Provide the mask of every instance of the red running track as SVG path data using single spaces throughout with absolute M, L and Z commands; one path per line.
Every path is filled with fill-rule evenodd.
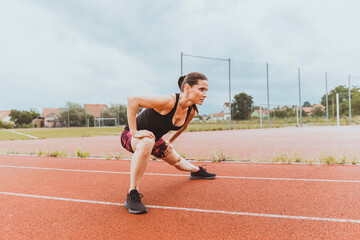
M 145 196 L 143 201 L 148 207 L 148 213 L 144 215 L 132 215 L 123 207 L 129 183 L 129 169 L 130 161 L 120 160 L 53 158 L 0 155 L 0 213 L 1 239 L 360 239 L 360 203 L 358 199 L 360 192 L 359 166 L 299 165 L 228 163 L 208 163 L 206 167 L 209 171 L 217 173 L 218 179 L 190 181 L 186 173 L 180 172 L 164 162 L 151 161 L 141 184 L 141 193 Z

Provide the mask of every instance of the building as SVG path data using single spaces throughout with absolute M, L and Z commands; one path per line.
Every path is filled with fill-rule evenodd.
M 101 118 L 103 117 L 103 113 L 104 111 L 109 109 L 109 107 L 105 104 L 84 104 L 85 109 L 87 114 L 90 114 L 94 116 L 94 118 Z
M 251 115 L 253 117 L 261 118 L 260 117 L 260 110 L 254 110 Z M 263 110 L 261 112 L 262 118 L 267 118 L 268 116 L 268 110 L 261 109 Z
M 3 123 L 7 123 L 10 122 L 10 117 L 9 115 L 11 111 L 0 111 L 0 119 Z
M 45 120 L 44 117 L 38 117 L 32 120 L 33 127 L 35 127 L 35 124 L 37 128 L 41 128 L 44 127 Z
M 223 106 L 223 111 L 219 113 L 216 113 L 210 114 L 210 120 L 226 120 L 230 118 L 230 106 L 229 102 L 225 102 Z
M 43 111 L 42 116 L 44 119 L 44 127 L 62 127 L 62 125 L 59 120 L 61 113 L 62 108 L 43 108 Z
M 325 106 L 324 106 L 320 103 L 316 104 L 315 104 L 310 107 L 302 107 L 302 109 L 308 116 L 312 116 L 313 115 L 313 111 L 316 109 L 320 108 L 322 112 L 323 111 L 325 110 Z

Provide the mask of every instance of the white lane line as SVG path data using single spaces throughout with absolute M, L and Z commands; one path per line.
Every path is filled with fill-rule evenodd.
M 216 176 L 216 178 L 233 179 L 259 180 L 267 180 L 288 181 L 299 181 L 320 182 L 326 182 L 347 183 L 360 183 L 360 180 L 345 180 L 323 179 L 307 179 L 285 178 L 277 178 L 255 177 L 251 177 L 229 176 Z M 38 170 L 42 170 L 63 171 L 75 172 L 96 173 L 118 174 L 125 174 L 129 175 L 131 173 L 129 172 L 122 172 L 110 171 L 90 170 L 68 169 L 54 168 L 32 167 L 20 166 L 4 165 L 0 165 L 0 167 L 7 168 L 33 169 Z M 189 177 L 189 175 L 181 174 L 174 174 L 152 173 L 145 173 L 145 175 L 158 176 L 166 176 L 185 177 Z
M 316 217 L 296 216 L 286 215 L 266 214 L 243 212 L 226 211 L 216 210 L 212 210 L 192 208 L 172 207 L 165 206 L 145 205 L 149 208 L 185 211 L 205 213 L 222 214 L 244 216 L 264 217 L 271 218 L 278 218 L 289 219 L 302 220 L 325 221 L 335 222 L 350 223 L 360 223 L 360 220 L 348 219 L 326 218 Z M 18 193 L 4 192 L 0 192 L 0 194 L 7 195 L 23 197 L 37 198 L 44 199 L 57 200 L 73 202 L 88 203 L 107 205 L 124 206 L 124 204 L 120 203 L 109 202 L 89 200 L 76 199 L 55 197 L 36 195 L 24 194 Z
M 30 135 L 22 133 L 17 132 L 13 130 L 7 130 L 9 131 L 16 134 L 26 136 L 34 139 L 38 139 L 39 138 L 31 135 Z

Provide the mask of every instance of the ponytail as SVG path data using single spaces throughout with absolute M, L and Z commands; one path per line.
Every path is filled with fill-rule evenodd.
M 186 77 L 186 75 L 182 76 L 180 76 L 178 80 L 178 85 L 182 93 L 183 89 L 183 84 Z

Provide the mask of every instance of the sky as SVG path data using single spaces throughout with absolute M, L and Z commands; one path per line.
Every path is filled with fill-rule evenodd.
M 267 103 L 267 92 L 266 63 L 269 63 L 270 104 L 299 104 L 298 71 L 300 67 L 301 91 L 301 102 L 319 103 L 325 91 L 325 70 L 328 75 L 328 91 L 338 85 L 348 85 L 349 74 L 352 85 L 360 86 L 360 34 L 358 30 L 360 2 L 353 0 L 338 1 L 324 0 L 300 1 L 230 0 L 226 1 L 200 0 L 167 1 L 75 0 L 55 1 L 51 0 L 2 0 L 0 4 L 0 110 L 23 110 L 36 109 L 41 113 L 43 108 L 61 108 L 68 102 L 82 104 L 126 104 L 126 97 L 130 95 L 161 95 L 179 92 L 177 81 L 181 73 L 180 52 L 190 55 L 230 59 L 231 79 L 231 98 L 242 91 L 252 96 L 255 105 Z M 199 109 L 202 114 L 222 112 L 224 102 L 229 101 L 229 61 L 220 61 L 184 56 L 183 61 L 183 72 L 203 72 L 209 79 L 208 98 Z

